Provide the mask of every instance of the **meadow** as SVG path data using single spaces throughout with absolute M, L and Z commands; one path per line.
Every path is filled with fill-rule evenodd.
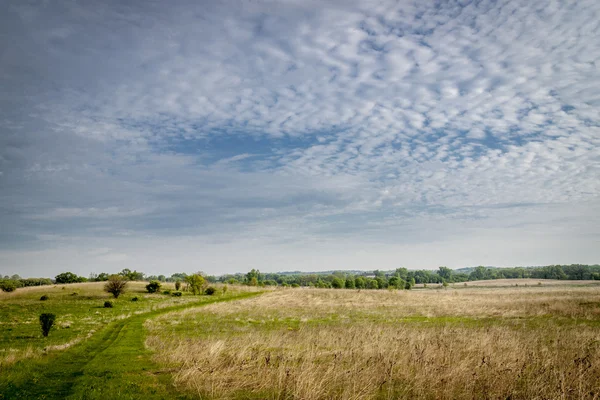
M 279 290 L 248 300 L 210 305 L 205 308 L 167 314 L 146 322 L 149 335 L 146 342 L 158 363 L 170 367 L 177 387 L 200 398 L 231 399 L 371 399 L 422 398 L 439 399 L 504 398 L 548 399 L 561 398 L 598 398 L 600 394 L 600 286 L 591 282 L 554 284 L 512 280 L 512 286 L 486 287 L 464 287 L 402 291 L 369 291 L 321 289 L 297 289 Z
M 11 293 L 0 293 L 0 398 L 59 398 L 82 399 L 128 398 L 237 399 L 378 399 L 415 398 L 438 399 L 504 398 L 549 399 L 560 398 L 591 399 L 600 398 L 600 286 L 598 281 L 513 280 L 439 286 L 434 284 L 411 290 L 367 290 L 288 288 L 270 289 L 236 285 L 218 286 L 215 296 L 185 294 L 181 297 L 145 293 L 144 283 L 132 283 L 127 293 L 116 300 L 113 308 L 103 309 L 103 302 L 110 298 L 98 283 L 64 285 L 20 289 Z M 47 339 L 42 337 L 37 318 L 39 313 L 49 311 L 57 313 L 57 323 Z M 47 294 L 50 300 L 40 301 L 41 294 Z

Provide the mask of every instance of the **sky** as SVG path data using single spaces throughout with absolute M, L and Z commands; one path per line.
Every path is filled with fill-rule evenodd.
M 374 269 L 536 265 L 600 262 L 600 4 L 597 0 L 431 1 L 346 0 L 94 1 L 68 0 L 46 1 L 0 0 L 0 195 L 0 274 L 51 277 L 68 270 L 84 276 L 127 268 L 153 274 L 203 271 L 212 275 L 258 269 L 263 272 Z

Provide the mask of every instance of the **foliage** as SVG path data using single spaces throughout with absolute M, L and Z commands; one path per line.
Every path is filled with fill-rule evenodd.
M 156 293 L 160 291 L 161 286 L 161 282 L 157 280 L 153 280 L 148 284 L 146 285 L 146 289 L 148 292 L 149 293 Z
M 134 297 L 130 300 L 133 302 L 137 302 L 139 300 L 137 296 L 135 297 Z
M 214 295 L 216 291 L 216 289 L 214 287 L 210 286 L 206 288 L 204 292 L 207 295 Z
M 40 326 L 41 324 L 42 333 L 44 337 L 47 337 L 54 323 L 56 318 L 55 314 L 49 313 L 43 313 L 39 316 Z
M 84 277 L 78 276 L 75 274 L 71 272 L 63 272 L 65 273 L 58 274 L 55 278 L 55 283 L 59 284 L 78 283 L 85 282 L 88 280 Z
M 104 302 L 104 308 L 113 308 L 113 304 L 112 302 L 107 300 L 107 301 Z
M 1 280 L 0 283 L 0 289 L 5 292 L 12 292 L 17 289 L 17 284 L 12 280 Z
M 180 291 L 176 291 L 171 294 L 176 297 L 180 297 L 182 296 L 182 292 Z
M 40 301 L 45 301 L 49 299 L 49 296 L 47 295 L 43 295 L 40 297 Z
M 187 276 L 186 276 L 185 280 L 188 285 L 189 290 L 191 290 L 194 295 L 198 294 L 202 292 L 202 289 L 205 284 L 205 280 L 204 277 L 199 274 L 195 274 Z
M 140 281 L 144 279 L 144 275 L 142 272 L 134 271 L 136 270 L 132 271 L 131 270 L 126 268 L 121 271 L 118 275 L 120 275 L 126 278 L 127 280 L 132 281 Z
M 334 288 L 339 289 L 344 288 L 345 284 L 345 283 L 342 279 L 338 277 L 334 277 L 331 282 L 331 286 Z
M 120 275 L 111 275 L 106 283 L 104 287 L 106 292 L 110 293 L 115 297 L 113 298 L 117 298 L 124 293 L 128 282 L 124 276 Z

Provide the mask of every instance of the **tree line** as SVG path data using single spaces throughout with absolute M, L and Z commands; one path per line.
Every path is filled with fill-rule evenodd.
M 195 276 L 202 276 L 207 283 L 215 283 L 242 284 L 254 286 L 287 286 L 298 287 L 378 289 L 392 288 L 399 289 L 410 289 L 416 284 L 448 284 L 482 280 L 531 278 L 533 279 L 584 280 L 600 280 L 600 265 L 570 264 L 572 265 L 553 265 L 538 267 L 519 267 L 499 268 L 479 266 L 471 269 L 453 270 L 443 266 L 435 270 L 410 270 L 401 267 L 391 271 L 382 271 L 378 270 L 361 272 L 333 271 L 329 273 L 262 273 L 254 268 L 247 273 L 227 274 L 219 276 L 207 275 L 201 272 L 193 274 L 175 273 L 170 276 L 160 275 L 146 275 L 142 272 L 124 269 L 117 274 L 101 273 L 93 273 L 87 278 L 68 272 L 60 273 L 52 280 L 48 278 L 22 278 L 17 275 L 0 277 L 0 289 L 8 292 L 20 287 L 86 282 L 90 281 L 95 282 L 108 281 L 111 275 L 118 275 L 129 281 L 188 282 Z

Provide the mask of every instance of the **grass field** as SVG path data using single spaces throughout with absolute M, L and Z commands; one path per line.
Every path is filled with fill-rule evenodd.
M 545 282 L 525 287 L 526 282 L 512 281 L 513 287 L 448 289 L 444 290 L 370 291 L 310 289 L 281 290 L 243 301 L 211 305 L 201 309 L 170 313 L 146 322 L 149 331 L 148 346 L 155 351 L 156 361 L 173 369 L 176 386 L 201 398 L 290 399 L 501 398 L 553 399 L 558 398 L 598 398 L 600 394 L 600 285 L 575 285 L 571 282 L 556 285 Z
M 512 280 L 452 286 L 446 289 L 431 287 L 408 291 L 309 289 L 282 289 L 260 292 L 259 288 L 232 286 L 214 296 L 173 296 L 145 293 L 141 283 L 131 285 L 130 291 L 115 301 L 115 308 L 103 309 L 103 302 L 110 298 L 98 283 L 22 289 L 0 295 L 0 398 L 139 399 L 201 398 L 206 399 L 277 399 L 514 398 L 540 399 L 573 398 L 600 398 L 600 285 L 596 282 L 567 282 Z M 57 313 L 57 327 L 43 339 L 36 316 L 46 311 Z M 51 298 L 46 301 L 38 300 L 43 293 Z

